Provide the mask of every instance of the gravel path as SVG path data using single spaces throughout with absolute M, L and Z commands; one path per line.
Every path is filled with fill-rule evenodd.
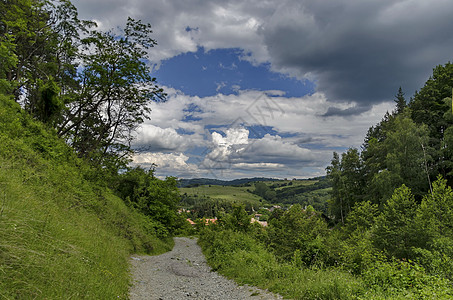
M 130 291 L 130 297 L 132 300 L 143 299 L 160 299 L 164 300 L 171 299 L 223 299 L 283 299 L 267 292 L 247 285 L 241 286 L 211 270 L 207 264 L 205 258 L 196 242 L 196 239 L 192 239 L 183 237 L 175 238 L 175 245 L 172 251 L 166 253 L 158 256 L 133 256 L 131 259 L 133 277 L 134 281 Z

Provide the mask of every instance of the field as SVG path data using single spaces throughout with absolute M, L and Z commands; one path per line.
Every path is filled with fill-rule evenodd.
M 235 200 L 252 201 L 258 201 L 262 199 L 262 198 L 247 191 L 248 190 L 253 190 L 253 187 L 241 187 L 229 186 L 206 185 L 196 187 L 188 188 L 180 188 L 180 194 L 187 194 L 187 196 L 193 196 L 197 195 L 199 197 L 203 196 L 207 196 L 214 199 L 221 199 L 235 201 Z
M 297 180 L 271 180 L 255 181 L 238 185 L 229 185 L 228 181 L 221 185 L 210 184 L 208 180 L 204 180 L 209 184 L 196 185 L 191 187 L 185 187 L 179 189 L 183 200 L 181 204 L 186 209 L 194 209 L 198 211 L 205 209 L 212 211 L 216 211 L 216 207 L 222 206 L 228 210 L 226 206 L 230 206 L 234 203 L 244 204 L 250 210 L 262 207 L 269 207 L 276 204 L 287 206 L 298 203 L 304 206 L 312 205 L 317 211 L 327 212 L 327 202 L 331 188 L 325 178 L 315 178 L 317 179 Z M 264 183 L 267 189 L 272 194 L 259 193 L 255 193 L 255 186 Z

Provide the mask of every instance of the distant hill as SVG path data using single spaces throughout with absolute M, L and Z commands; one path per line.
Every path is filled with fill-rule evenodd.
M 224 180 L 205 178 L 181 179 L 178 180 L 178 187 L 183 188 L 190 187 L 194 187 L 202 185 L 215 185 L 230 186 L 234 186 L 243 185 L 248 183 L 259 182 L 259 181 L 264 182 L 283 181 L 287 181 L 287 180 L 271 178 L 261 177 L 255 177 L 253 178 L 243 178 L 231 180 Z M 304 181 L 321 180 L 325 178 L 325 175 L 320 177 L 316 177 L 307 179 L 297 179 L 297 181 Z
M 279 181 L 279 179 L 259 177 L 254 177 L 256 178 L 245 178 L 230 180 L 231 181 L 206 178 L 183 179 L 178 180 L 178 187 L 184 188 L 187 187 L 194 187 L 202 185 L 215 185 L 230 186 L 246 184 L 251 182 L 264 181 Z

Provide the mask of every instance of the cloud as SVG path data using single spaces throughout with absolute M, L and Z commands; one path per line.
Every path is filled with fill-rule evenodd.
M 155 64 L 185 52 L 196 52 L 201 46 L 205 50 L 235 48 L 244 50 L 234 52 L 254 64 L 265 64 L 270 70 L 302 79 L 307 78 L 316 83 L 316 92 L 302 97 L 289 97 L 286 90 L 261 91 L 247 90 L 244 82 L 238 82 L 232 95 L 221 94 L 224 78 L 212 78 L 212 83 L 218 83 L 218 94 L 210 97 L 189 96 L 177 90 L 163 87 L 169 95 L 168 101 L 151 104 L 153 118 L 145 123 L 135 145 L 152 152 L 139 154 L 145 164 L 156 160 L 161 171 L 192 177 L 220 169 L 226 177 L 256 174 L 265 169 L 277 176 L 309 176 L 323 173 L 333 151 L 360 146 L 368 128 L 378 122 L 386 112 L 393 109 L 393 96 L 401 85 L 406 95 L 411 95 L 429 76 L 433 67 L 452 60 L 453 37 L 450 32 L 453 27 L 453 2 L 445 0 L 387 0 L 356 1 L 350 0 L 303 0 L 263 1 L 259 0 L 171 1 L 156 0 L 108 1 L 75 0 L 74 4 L 79 8 L 81 18 L 98 19 L 103 29 L 113 28 L 125 22 L 128 15 L 152 24 L 155 38 L 159 45 L 150 51 L 151 57 Z M 241 66 L 224 64 L 226 70 Z M 256 135 L 251 134 L 258 127 L 262 134 Z
M 216 132 L 212 132 L 212 147 L 207 155 L 206 155 L 202 165 L 206 168 L 213 168 L 217 169 L 238 167 L 243 168 L 248 165 L 263 168 L 265 165 L 268 169 L 271 166 L 285 166 L 290 168 L 317 161 L 317 158 L 311 150 L 303 148 L 291 142 L 285 141 L 280 136 L 267 134 L 263 137 L 259 139 L 250 139 L 248 130 L 244 128 L 230 128 L 225 131 L 225 137 Z
M 285 5 L 281 5 L 262 27 L 261 32 L 270 55 L 273 68 L 279 70 L 286 70 L 301 77 L 315 78 L 318 85 L 318 90 L 324 92 L 330 101 L 355 101 L 365 105 L 389 100 L 389 95 L 394 95 L 400 85 L 411 95 L 425 81 L 434 66 L 446 62 L 452 58 L 450 49 L 453 45 L 453 40 L 448 32 L 453 25 L 453 20 L 450 16 L 453 11 L 453 3 L 446 1 L 355 1 L 351 0 L 337 1 L 323 1 L 307 0 L 305 1 L 286 1 Z
M 450 32 L 453 27 L 453 2 L 445 0 L 366 1 L 344 0 L 329 0 L 325 1 L 307 0 L 264 1 L 254 0 L 203 1 L 199 0 L 184 1 L 138 0 L 128 2 L 77 0 L 73 2 L 78 8 L 82 17 L 99 20 L 105 28 L 113 28 L 125 22 L 125 16 L 130 15 L 153 25 L 154 35 L 159 44 L 150 53 L 152 60 L 157 63 L 182 53 L 197 51 L 200 46 L 207 50 L 225 48 L 239 48 L 244 50 L 243 58 L 257 64 L 270 63 L 272 70 L 316 81 L 318 91 L 323 92 L 331 102 L 354 101 L 362 108 L 370 108 L 372 104 L 390 100 L 400 85 L 409 96 L 422 85 L 436 65 L 445 63 L 452 59 L 453 39 Z
M 357 110 L 356 114 L 346 113 L 352 110 L 356 110 L 356 104 L 348 102 L 331 103 L 323 93 L 317 93 L 300 97 L 286 98 L 283 94 L 276 91 L 263 92 L 250 90 L 241 91 L 237 94 L 226 95 L 220 94 L 208 97 L 192 97 L 173 90 L 169 96 L 167 102 L 151 103 L 152 119 L 145 123 L 162 128 L 183 129 L 192 133 L 190 136 L 182 135 L 187 144 L 202 146 L 207 144 L 212 138 L 209 127 L 225 133 L 230 129 L 230 134 L 234 134 L 233 128 L 243 128 L 253 126 L 267 130 L 271 128 L 281 136 L 290 135 L 293 142 L 303 140 L 307 144 L 321 142 L 326 145 L 340 147 L 359 146 L 362 141 L 367 129 L 381 120 L 386 111 L 391 111 L 394 105 L 393 101 L 374 105 L 368 110 Z M 187 111 L 188 107 L 197 107 L 196 111 Z M 189 113 L 195 121 L 186 121 Z M 289 140 L 285 136 L 283 140 Z
M 184 150 L 186 143 L 184 137 L 178 134 L 175 129 L 171 128 L 163 128 L 150 124 L 145 124 L 140 127 L 135 134 L 137 139 L 134 142 L 134 148 L 142 150 L 153 151 L 165 151 L 174 150 L 178 149 L 179 151 Z
M 134 163 L 146 166 L 156 162 L 160 175 L 175 175 L 186 178 L 199 176 L 225 178 L 261 176 L 260 171 L 274 177 L 310 177 L 321 174 L 330 161 L 333 151 L 342 151 L 350 147 L 360 147 L 368 128 L 380 121 L 385 112 L 392 109 L 394 103 L 389 102 L 373 105 L 371 109 L 354 114 L 340 113 L 355 109 L 355 104 L 347 102 L 330 103 L 322 92 L 300 97 L 287 98 L 279 91 L 260 92 L 251 90 L 241 90 L 236 94 L 205 97 L 188 96 L 170 88 L 170 92 L 167 102 L 151 103 L 153 118 L 144 122 L 135 145 L 142 151 L 134 159 Z
M 359 115 L 364 112 L 368 110 L 370 108 L 367 106 L 363 106 L 355 105 L 352 107 L 348 107 L 350 108 L 343 109 L 336 107 L 330 107 L 328 108 L 326 113 L 323 114 L 324 117 L 339 116 L 344 116 Z
M 316 160 L 315 156 L 311 150 L 303 148 L 291 142 L 286 141 L 281 137 L 277 135 L 273 136 L 267 133 L 263 138 L 252 141 L 250 145 L 243 154 L 241 158 L 246 161 L 259 163 L 263 162 L 272 163 L 283 163 L 287 165 L 294 163 L 298 164 Z
M 286 167 L 284 164 L 276 163 L 238 163 L 234 165 L 234 168 L 248 170 L 268 171 L 272 171 L 279 170 Z
M 189 157 L 182 153 L 167 153 L 149 152 L 144 153 L 140 153 L 134 154 L 132 164 L 140 166 L 146 168 L 156 167 L 157 175 L 162 176 L 190 177 L 196 177 L 201 174 L 198 168 L 195 164 L 188 163 Z
M 217 132 L 211 132 L 211 142 L 205 150 L 206 154 L 204 158 L 200 163 L 200 168 L 202 168 L 211 171 L 215 170 L 230 169 L 232 166 L 232 159 L 240 153 L 248 145 L 248 130 L 241 128 L 229 128 L 221 132 L 225 134 L 223 135 Z
M 113 28 L 125 22 L 126 15 L 151 23 L 154 31 L 154 36 L 160 45 L 151 51 L 151 58 L 157 62 L 189 51 L 193 52 L 197 50 L 197 45 L 202 45 L 208 50 L 212 49 L 238 47 L 254 53 L 254 60 L 260 56 L 266 56 L 265 52 L 257 47 L 261 38 L 257 33 L 257 29 L 266 17 L 272 12 L 273 4 L 256 0 L 247 2 L 241 1 L 204 1 L 200 0 L 184 1 L 167 1 L 157 0 L 149 1 L 139 0 L 123 2 L 98 1 L 94 3 L 89 0 L 75 0 L 74 3 L 78 8 L 81 16 L 90 19 L 97 19 L 102 15 L 102 22 L 106 28 Z M 197 30 L 187 30 L 189 28 Z

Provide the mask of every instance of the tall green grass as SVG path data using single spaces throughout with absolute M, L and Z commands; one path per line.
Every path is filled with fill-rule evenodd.
M 311 268 L 301 267 L 295 262 L 281 262 L 259 242 L 249 234 L 241 232 L 234 232 L 230 230 L 205 229 L 201 231 L 199 242 L 212 268 L 229 278 L 233 279 L 239 283 L 254 285 L 271 291 L 290 299 L 346 299 L 452 299 L 452 288 L 447 281 L 425 274 L 422 269 L 406 264 L 394 264 L 377 261 L 364 276 L 356 276 L 345 270 L 337 268 L 325 268 L 319 267 Z
M 92 170 L 72 152 L 69 147 L 41 124 L 32 120 L 17 104 L 6 97 L 0 95 L 0 299 L 127 299 L 130 279 L 128 258 L 131 252 L 161 253 L 169 250 L 172 245 L 167 241 L 162 241 L 153 236 L 151 230 L 147 230 L 144 217 L 125 206 L 122 200 L 117 197 L 99 181 L 94 182 L 89 179 Z

